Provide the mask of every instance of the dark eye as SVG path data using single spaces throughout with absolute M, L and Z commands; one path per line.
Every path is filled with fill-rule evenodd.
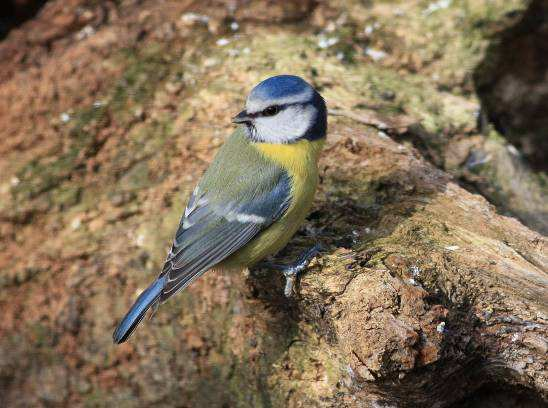
M 262 111 L 262 115 L 265 116 L 271 116 L 275 115 L 280 111 L 280 107 L 276 105 L 273 105 L 266 108 Z

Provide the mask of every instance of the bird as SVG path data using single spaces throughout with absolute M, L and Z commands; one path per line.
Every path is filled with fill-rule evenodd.
M 169 298 L 185 288 L 207 271 L 213 269 L 246 269 L 282 249 L 303 223 L 311 207 L 319 179 L 318 170 L 319 156 L 326 139 L 327 127 L 327 110 L 325 100 L 316 89 L 300 77 L 292 75 L 275 75 L 264 80 L 253 88 L 246 99 L 245 108 L 231 120 L 237 127 L 221 147 L 189 198 L 162 270 L 156 280 L 142 292 L 113 333 L 114 343 L 119 344 L 126 341 L 142 320 L 150 308 L 155 309 Z M 320 250 L 317 245 L 305 253 L 293 264 L 282 269 L 286 280 L 285 294 L 290 297 L 294 278 Z

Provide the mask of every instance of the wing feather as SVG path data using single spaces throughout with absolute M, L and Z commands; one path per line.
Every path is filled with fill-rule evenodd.
M 163 302 L 190 284 L 205 272 L 244 246 L 258 234 L 282 216 L 290 205 L 291 180 L 282 168 L 267 175 L 269 179 L 258 180 L 259 185 L 271 187 L 257 192 L 257 180 L 249 186 L 250 191 L 243 191 L 241 201 L 225 200 L 215 192 L 201 191 L 199 186 L 193 193 L 181 221 L 172 246 L 161 274 L 167 278 L 159 300 Z
M 201 259 L 197 259 L 194 263 L 185 265 L 183 268 L 174 268 L 170 270 L 170 276 L 175 274 L 175 278 L 171 278 L 166 284 L 160 299 L 162 302 L 179 291 L 185 288 L 201 275 L 249 241 L 254 236 L 256 232 L 252 226 L 248 226 L 247 231 L 241 231 L 238 238 L 233 241 L 228 241 L 224 244 L 214 248 L 207 256 Z

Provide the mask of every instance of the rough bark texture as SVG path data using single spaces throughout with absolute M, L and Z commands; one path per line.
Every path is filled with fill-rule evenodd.
M 548 250 L 545 236 L 545 176 L 532 171 L 497 132 L 476 126 L 479 103 L 474 94 L 473 69 L 482 59 L 493 29 L 513 24 L 506 16 L 525 12 L 524 1 L 460 2 L 360 2 L 330 3 L 274 1 L 222 2 L 52 0 L 32 19 L 0 41 L 0 309 L 0 401 L 2 406 L 361 407 L 541 407 L 548 399 Z M 325 248 L 301 279 L 295 299 L 284 299 L 281 274 L 262 267 L 242 273 L 210 273 L 165 305 L 125 344 L 116 348 L 111 341 L 112 330 L 133 299 L 157 274 L 188 196 L 225 136 L 231 131 L 230 118 L 240 107 L 249 88 L 266 75 L 288 71 L 305 77 L 321 90 L 332 110 L 328 143 L 320 163 L 322 180 L 311 216 L 277 261 L 287 261 L 318 240 Z

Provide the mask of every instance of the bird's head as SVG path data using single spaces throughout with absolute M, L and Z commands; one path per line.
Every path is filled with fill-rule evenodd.
M 234 123 L 244 124 L 248 135 L 253 141 L 268 143 L 292 143 L 302 139 L 315 140 L 325 137 L 327 124 L 327 112 L 325 102 L 319 93 L 309 84 L 300 77 L 289 75 L 281 75 L 271 77 L 259 83 L 250 93 L 247 99 L 245 109 L 232 119 Z

